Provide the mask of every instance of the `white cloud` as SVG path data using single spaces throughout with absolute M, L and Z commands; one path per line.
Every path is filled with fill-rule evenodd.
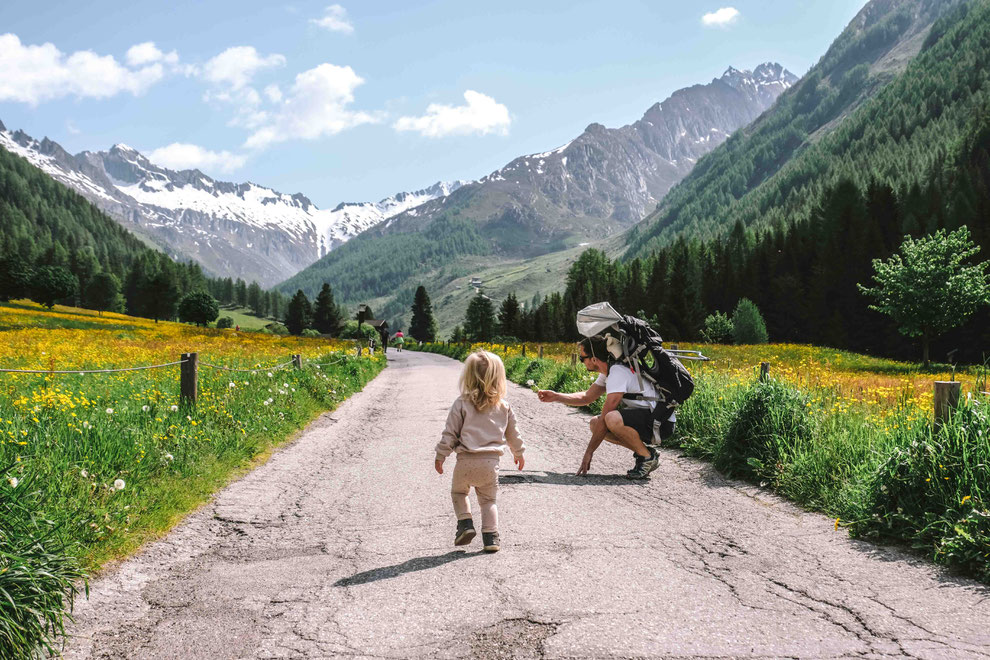
M 75 122 L 70 119 L 66 121 L 66 129 L 69 134 L 73 135 L 77 135 L 81 133 L 80 129 L 76 126 Z
M 220 85 L 226 85 L 234 90 L 238 90 L 247 85 L 257 71 L 267 68 L 282 66 L 286 63 L 286 58 L 280 54 L 273 54 L 262 57 L 253 46 L 240 46 L 229 48 L 208 61 L 202 68 L 202 75 L 207 81 Z
M 24 45 L 16 35 L 9 33 L 0 35 L 0 101 L 15 101 L 36 105 L 41 102 L 68 96 L 95 98 L 107 98 L 123 92 L 139 95 L 163 78 L 165 72 L 161 62 L 156 62 L 138 69 L 128 69 L 117 62 L 112 55 L 101 56 L 91 51 L 78 51 L 67 56 L 51 43 L 39 45 Z
M 346 11 L 340 4 L 336 4 L 326 7 L 324 18 L 316 19 L 310 19 L 310 22 L 331 31 L 341 32 L 347 34 L 353 33 L 354 29 L 353 25 L 348 20 Z
M 272 84 L 265 87 L 264 92 L 267 98 L 274 103 L 277 103 L 281 101 L 283 97 L 281 90 L 277 84 Z
M 380 117 L 350 110 L 346 107 L 354 101 L 354 90 L 364 82 L 349 66 L 341 66 L 325 63 L 297 75 L 287 96 L 272 113 L 269 121 L 250 136 L 244 144 L 249 148 L 263 148 L 275 143 L 296 139 L 314 139 L 327 135 L 332 135 L 361 124 L 378 122 Z
M 211 151 L 197 145 L 185 143 L 174 143 L 154 150 L 147 154 L 150 161 L 164 167 L 177 170 L 190 169 L 214 169 L 225 173 L 238 169 L 243 166 L 246 161 L 246 156 L 234 154 L 225 150 L 217 152 Z
M 426 114 L 418 117 L 401 117 L 392 125 L 396 131 L 415 131 L 426 137 L 441 137 L 451 135 L 460 135 L 497 133 L 503 135 L 507 134 L 511 120 L 507 107 L 497 102 L 490 96 L 469 89 L 463 94 L 467 105 L 457 106 L 431 104 L 427 107 Z
M 166 54 L 156 47 L 154 43 L 149 41 L 134 45 L 126 52 L 126 59 L 129 66 L 137 67 L 158 62 L 163 62 L 169 65 L 174 65 L 178 63 L 178 55 L 174 50 Z
M 723 27 L 729 25 L 736 21 L 740 13 L 735 7 L 723 7 L 713 12 L 707 13 L 703 15 L 701 21 L 704 26 L 711 26 Z

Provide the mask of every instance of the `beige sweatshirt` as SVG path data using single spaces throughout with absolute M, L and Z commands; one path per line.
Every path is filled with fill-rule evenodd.
M 460 396 L 451 407 L 441 439 L 436 446 L 436 460 L 442 461 L 453 452 L 481 453 L 486 452 L 502 454 L 507 444 L 514 456 L 521 456 L 525 449 L 524 442 L 518 432 L 514 415 L 507 402 L 503 400 L 495 408 L 483 413 L 479 412 L 473 404 Z

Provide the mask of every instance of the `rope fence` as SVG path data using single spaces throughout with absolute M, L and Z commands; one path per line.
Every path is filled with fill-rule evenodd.
M 183 353 L 180 360 L 161 364 L 108 369 L 60 370 L 24 369 L 0 369 L 0 373 L 49 375 L 75 375 L 98 374 L 127 372 L 180 366 L 180 399 L 183 404 L 195 405 L 198 398 L 198 372 L 200 366 L 229 372 L 248 373 L 270 372 L 293 367 L 301 369 L 305 366 L 325 367 L 344 362 L 349 355 L 342 354 L 337 358 L 324 363 L 305 362 L 300 354 L 293 354 L 291 360 L 274 366 L 247 368 L 237 368 L 198 361 L 198 353 Z M 363 348 L 358 346 L 355 357 L 360 357 L 363 353 Z M 373 354 L 375 349 L 369 348 L 369 354 Z
M 291 360 L 289 361 L 278 365 L 267 367 L 261 367 L 245 369 L 241 368 L 234 368 L 202 362 L 198 364 L 205 367 L 233 372 L 245 372 L 256 373 L 262 371 L 273 371 L 282 369 L 295 363 Z
M 178 361 L 156 365 L 150 365 L 113 369 L 91 370 L 30 370 L 0 369 L 0 373 L 50 374 L 76 374 L 81 375 L 85 374 L 106 373 L 114 373 L 162 368 L 172 366 L 183 364 L 185 360 Z

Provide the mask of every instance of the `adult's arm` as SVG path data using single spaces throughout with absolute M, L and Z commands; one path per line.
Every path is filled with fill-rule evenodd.
M 541 402 L 558 402 L 573 406 L 582 406 L 591 404 L 598 399 L 601 395 L 605 393 L 605 387 L 594 383 L 585 392 L 571 393 L 566 394 L 548 390 L 542 390 L 538 391 L 538 397 Z

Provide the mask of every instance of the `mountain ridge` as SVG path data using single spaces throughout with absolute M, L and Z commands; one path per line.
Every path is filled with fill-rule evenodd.
M 417 191 L 396 193 L 377 202 L 354 203 L 343 210 L 321 210 L 301 192 L 286 194 L 250 181 L 239 183 L 216 180 L 197 169 L 174 170 L 156 165 L 137 150 L 121 142 L 104 151 L 82 151 L 74 156 L 48 137 L 38 140 L 21 130 L 10 131 L 0 122 L 0 146 L 24 158 L 56 180 L 83 195 L 126 228 L 175 259 L 198 261 L 211 274 L 258 281 L 265 288 L 294 274 L 364 230 L 404 210 L 456 189 L 465 182 L 439 182 Z

